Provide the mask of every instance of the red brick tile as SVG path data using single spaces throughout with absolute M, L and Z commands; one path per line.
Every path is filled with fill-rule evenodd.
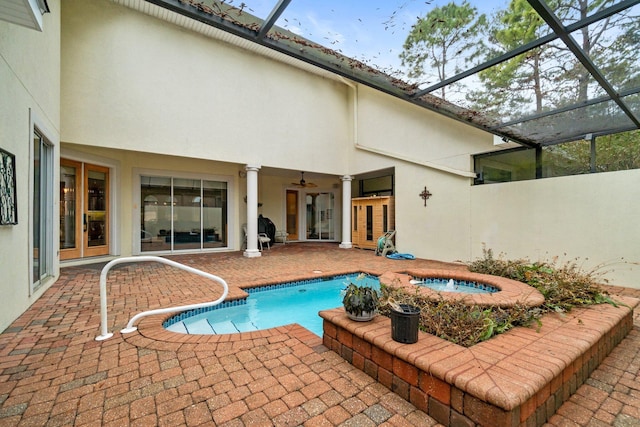
M 329 390 L 318 397 L 328 406 L 335 406 L 339 404 L 344 400 L 344 396 L 332 389 Z
M 132 420 L 150 415 L 151 414 L 155 414 L 156 410 L 153 397 L 149 396 L 141 399 L 136 400 L 131 403 L 130 410 L 130 416 Z
M 263 406 L 263 408 L 269 417 L 273 418 L 287 411 L 289 408 L 280 398 L 267 404 Z
M 259 408 L 265 405 L 270 401 L 268 397 L 263 393 L 261 391 L 260 393 L 252 394 L 246 397 L 244 400 L 250 410 L 255 410 L 253 409 Z
M 469 395 L 465 395 L 464 400 L 464 415 L 481 425 L 492 426 L 510 426 L 519 424 L 519 417 L 517 413 L 506 412 L 494 406 L 488 404 L 480 400 Z
M 310 418 L 307 412 L 301 407 L 295 407 L 284 413 L 274 418 L 274 424 L 279 425 L 302 425 Z
M 248 412 L 248 408 L 244 401 L 238 401 L 225 406 L 222 408 L 216 410 L 212 412 L 213 419 L 216 424 L 222 424 L 232 419 L 241 417 L 243 415 Z
M 380 368 L 378 371 L 378 377 L 377 379 L 381 384 L 390 389 L 392 388 L 393 377 L 393 373 L 385 369 Z
M 54 401 L 49 401 L 43 403 L 33 404 L 29 404 L 26 408 L 23 413 L 23 418 L 29 418 L 37 416 L 41 414 L 47 414 L 51 413 L 54 405 Z
M 337 332 L 337 339 L 340 343 L 349 347 L 349 348 L 353 348 L 353 335 L 349 332 L 342 328 L 339 328 Z
M 296 391 L 283 396 L 281 400 L 290 408 L 293 408 L 302 405 L 307 399 L 301 392 L 297 391 Z
M 273 401 L 281 398 L 288 393 L 287 392 L 287 391 L 282 385 L 278 384 L 277 385 L 264 389 L 264 394 L 268 397 L 270 401 Z
M 184 412 L 174 412 L 164 416 L 158 417 L 157 425 L 184 425 L 185 423 Z M 133 422 L 137 425 L 151 427 L 155 417 L 153 416 L 149 416 L 135 421 Z
M 184 413 L 185 420 L 188 425 L 200 425 L 208 422 L 212 422 L 213 418 L 211 413 L 206 403 L 202 402 L 185 408 Z
M 81 426 L 90 426 L 94 425 L 97 426 L 102 425 L 102 408 L 96 408 L 91 410 L 83 412 L 78 413 L 74 421 L 74 425 Z
M 292 374 L 288 374 L 278 378 L 279 383 L 289 392 L 291 392 L 303 388 L 305 385 L 296 375 Z
M 538 406 L 536 402 L 536 398 L 534 397 L 527 400 L 524 404 L 520 406 L 520 423 L 525 423 L 528 419 L 534 415 Z
M 388 371 L 393 371 L 393 356 L 382 349 L 373 346 L 372 351 L 372 358 L 373 362 L 377 364 L 380 367 Z
M 393 373 L 404 381 L 413 386 L 418 386 L 418 369 L 414 366 L 398 358 L 393 358 Z
M 329 421 L 324 415 L 318 415 L 316 416 L 311 418 L 305 422 L 304 426 L 307 427 L 331 427 L 335 425 Z
M 242 387 L 238 387 L 231 390 L 226 393 L 229 398 L 233 401 L 241 400 L 245 399 L 252 394 L 247 386 L 243 386 Z
M 419 388 L 428 395 L 433 397 L 442 403 L 448 405 L 451 403 L 451 386 L 443 381 L 435 377 L 424 372 L 420 372 L 419 379 Z
M 409 400 L 416 408 L 425 412 L 428 412 L 428 395 L 424 391 L 417 387 L 411 387 L 409 393 Z
M 332 425 L 336 426 L 341 424 L 350 418 L 351 414 L 347 410 L 340 406 L 336 406 L 327 410 L 323 415 Z
M 354 335 L 353 340 L 353 346 L 354 350 L 367 359 L 371 359 L 371 353 L 372 349 L 370 343 Z
M 365 363 L 365 359 L 360 353 L 354 352 L 352 356 L 351 364 L 358 369 L 363 370 L 364 370 Z

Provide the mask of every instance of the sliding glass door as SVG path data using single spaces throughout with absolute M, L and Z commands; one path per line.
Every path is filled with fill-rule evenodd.
M 31 221 L 32 225 L 32 258 L 31 262 L 32 268 L 32 290 L 37 289 L 45 278 L 53 275 L 53 262 L 55 241 L 53 234 L 53 168 L 54 148 L 39 131 L 34 131 L 33 138 L 32 180 L 33 184 Z
M 308 192 L 305 194 L 306 206 L 306 236 L 307 240 L 336 240 L 336 227 L 334 213 L 335 195 L 331 192 Z
M 141 229 L 140 242 L 141 251 L 168 251 L 224 247 L 228 246 L 227 225 L 228 220 L 227 199 L 227 183 L 222 181 L 154 176 L 141 176 L 141 210 L 140 225 Z

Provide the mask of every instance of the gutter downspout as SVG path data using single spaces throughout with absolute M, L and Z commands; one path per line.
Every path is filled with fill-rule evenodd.
M 471 171 L 461 170 L 427 161 L 420 161 L 395 153 L 375 148 L 364 146 L 359 144 L 358 135 L 358 86 L 341 77 L 340 80 L 352 89 L 353 97 L 353 133 L 354 147 L 359 150 L 365 151 L 391 158 L 418 165 L 431 169 L 467 178 L 476 178 L 476 173 Z

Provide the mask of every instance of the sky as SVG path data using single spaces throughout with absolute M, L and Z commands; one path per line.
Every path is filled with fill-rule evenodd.
M 450 3 L 446 0 L 366 0 L 292 0 L 276 24 L 290 31 L 391 74 L 399 70 L 403 70 L 399 57 L 405 40 L 413 24 L 435 7 Z M 251 13 L 265 19 L 276 4 L 276 0 L 246 0 L 245 4 Z M 505 7 L 509 0 L 489 0 L 473 2 L 481 13 L 490 13 L 498 7 Z

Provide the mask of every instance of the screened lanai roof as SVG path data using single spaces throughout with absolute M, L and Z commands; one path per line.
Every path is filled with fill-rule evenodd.
M 525 145 L 542 146 L 631 130 L 640 128 L 640 1 L 574 0 L 473 0 L 466 1 L 370 0 L 224 0 L 146 0 L 160 6 L 421 106 Z

